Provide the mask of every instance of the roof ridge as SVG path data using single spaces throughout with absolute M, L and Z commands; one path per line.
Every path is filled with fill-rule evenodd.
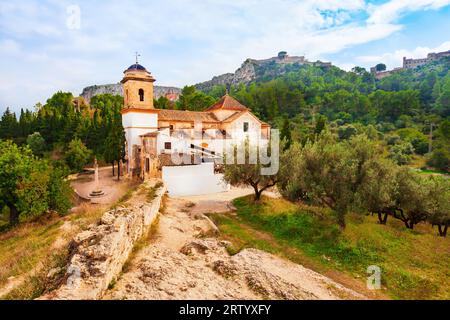
M 236 99 L 228 94 L 225 94 L 220 100 L 209 107 L 204 111 L 212 111 L 221 109 L 226 110 L 249 110 L 249 108 L 245 106 Z

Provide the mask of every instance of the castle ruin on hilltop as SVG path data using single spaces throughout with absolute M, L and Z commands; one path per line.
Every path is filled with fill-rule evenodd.
M 377 71 L 376 67 L 371 67 L 370 69 L 371 73 L 375 76 L 375 78 L 379 80 L 397 72 L 404 70 L 411 69 L 418 67 L 430 62 L 437 60 L 441 58 L 450 56 L 450 50 L 442 52 L 436 53 L 428 53 L 427 58 L 422 58 L 416 59 L 403 57 L 403 66 L 395 68 L 391 70 L 385 71 Z

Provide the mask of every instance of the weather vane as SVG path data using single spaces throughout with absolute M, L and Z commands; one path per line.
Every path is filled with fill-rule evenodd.
M 135 52 L 136 60 L 136 64 L 138 64 L 138 57 L 142 56 L 141 55 L 137 53 L 139 52 Z

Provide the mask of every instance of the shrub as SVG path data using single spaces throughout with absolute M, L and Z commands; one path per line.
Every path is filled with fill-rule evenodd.
M 44 139 L 39 132 L 35 132 L 35 133 L 29 135 L 26 141 L 28 145 L 32 151 L 34 155 L 42 156 L 44 151 L 45 151 L 45 141 Z
M 450 168 L 450 153 L 447 148 L 443 147 L 439 147 L 441 148 L 436 148 L 431 154 L 427 162 L 428 165 L 437 169 L 444 171 L 448 171 Z
M 65 160 L 70 169 L 74 172 L 80 172 L 83 168 L 89 161 L 91 159 L 92 153 L 82 142 L 80 139 L 73 139 L 70 143 L 66 152 L 65 156 Z

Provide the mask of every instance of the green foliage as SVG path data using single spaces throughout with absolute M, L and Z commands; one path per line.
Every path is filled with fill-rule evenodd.
M 288 149 L 290 146 L 292 142 L 292 138 L 291 134 L 290 123 L 289 119 L 286 117 L 284 117 L 283 122 L 283 124 L 280 131 L 280 140 L 285 142 L 285 146 L 284 144 L 285 149 Z
M 6 109 L 2 116 L 0 124 L 0 139 L 12 139 L 18 136 L 18 125 L 15 113 L 11 112 L 9 108 L 6 108 Z
M 52 167 L 47 161 L 36 158 L 28 147 L 19 147 L 10 141 L 6 141 L 0 140 L 0 207 L 9 207 L 10 225 L 18 224 L 20 218 L 40 215 L 49 209 L 61 209 L 61 205 L 68 205 L 65 191 L 70 187 L 62 182 L 63 176 L 58 174 L 57 169 Z
M 69 144 L 67 150 L 65 154 L 65 160 L 70 169 L 74 172 L 80 172 L 83 168 L 89 161 L 91 159 L 92 153 L 82 142 L 80 139 L 73 139 Z
M 26 141 L 26 142 L 35 155 L 40 156 L 42 156 L 46 148 L 45 140 L 44 139 L 39 132 L 35 132 L 35 133 L 29 135 Z
M 450 169 L 450 152 L 448 148 L 442 147 L 437 147 L 439 148 L 435 148 L 427 161 L 427 164 L 437 169 L 448 172 Z
M 267 166 L 263 165 L 259 154 L 259 150 L 246 142 L 240 146 L 236 146 L 234 149 L 234 155 L 233 159 L 224 159 L 224 180 L 234 186 L 249 186 L 253 188 L 255 193 L 255 201 L 259 201 L 263 192 L 277 184 L 279 177 L 279 171 L 272 174 L 263 172 L 265 171 Z M 253 155 L 256 156 L 255 163 L 250 163 L 248 159 L 249 155 Z M 239 154 L 245 155 L 245 160 L 241 165 L 240 161 Z M 276 164 L 272 163 L 270 165 L 274 166 Z
M 125 155 L 125 144 L 126 140 L 125 137 L 125 133 L 122 126 L 122 119 L 120 113 L 116 112 L 113 116 L 113 118 L 109 120 L 108 127 L 108 134 L 105 143 L 105 149 L 103 154 L 105 161 L 113 164 L 113 166 L 116 161 L 119 165 L 120 159 L 124 159 Z M 118 165 L 118 178 L 120 178 L 120 166 Z
M 73 204 L 72 201 L 74 194 L 74 192 L 70 184 L 66 179 L 68 173 L 68 169 L 62 165 L 54 165 L 52 170 L 50 174 L 49 186 L 48 190 L 49 196 L 49 208 L 57 212 L 62 215 L 66 214 Z
M 414 148 L 415 153 L 420 154 L 424 154 L 428 152 L 429 140 L 427 136 L 421 132 L 416 129 L 412 128 L 405 128 L 397 130 L 397 133 L 403 141 L 410 142 Z
M 401 165 L 405 165 L 409 163 L 414 152 L 414 148 L 410 142 L 402 142 L 394 145 L 389 149 L 389 158 L 393 160 L 396 164 Z
M 237 215 L 211 215 L 219 228 L 224 239 L 232 242 L 231 248 L 234 254 L 247 247 L 253 247 L 280 255 L 293 261 L 307 266 L 316 271 L 322 273 L 330 268 L 336 271 L 334 275 L 339 278 L 339 271 L 346 273 L 342 278 L 348 279 L 348 275 L 361 278 L 361 284 L 365 285 L 367 265 L 379 265 L 383 271 L 382 278 L 383 292 L 396 299 L 448 299 L 449 295 L 447 267 L 449 263 L 448 248 L 448 240 L 435 237 L 431 228 L 425 225 L 417 232 L 411 232 L 401 228 L 396 220 L 384 225 L 378 225 L 371 216 L 364 217 L 350 216 L 346 230 L 339 230 L 330 218 L 326 210 L 310 206 L 290 204 L 281 199 L 263 198 L 263 202 L 255 203 L 248 197 L 236 199 L 233 203 L 237 210 Z
M 434 147 L 432 152 L 428 159 L 427 164 L 439 170 L 446 171 L 448 172 L 450 169 L 450 120 L 446 120 L 441 122 L 436 132 L 435 139 L 433 143 Z
M 194 86 L 185 86 L 182 90 L 181 94 L 177 103 L 177 109 L 184 110 L 198 111 L 202 111 L 206 108 L 212 105 L 215 101 L 211 96 L 207 95 L 200 91 L 197 91 Z
M 448 228 L 450 225 L 450 181 L 444 178 L 433 176 L 428 179 L 429 188 L 427 212 L 428 216 L 428 221 L 434 225 L 438 226 L 440 236 L 446 236 Z
M 386 65 L 382 63 L 380 63 L 375 66 L 376 71 L 385 71 L 386 69 Z
M 450 115 L 450 70 L 442 80 L 442 84 L 440 86 L 439 93 L 436 93 L 437 97 L 436 96 L 435 109 L 442 117 L 449 117 Z
M 357 129 L 352 125 L 346 125 L 344 126 L 340 126 L 338 129 L 338 136 L 340 140 L 346 140 L 357 134 Z
M 162 96 L 155 100 L 154 101 L 154 107 L 157 109 L 175 109 L 175 103 L 174 103 L 164 96 Z
M 369 169 L 378 161 L 379 155 L 378 146 L 364 136 L 356 136 L 342 142 L 337 142 L 334 136 L 326 132 L 319 136 L 315 142 L 308 142 L 303 148 L 296 143 L 282 158 L 280 189 L 292 199 L 295 194 L 302 195 L 306 194 L 314 201 L 330 208 L 335 212 L 338 224 L 345 228 L 345 216 L 354 207 L 356 200 L 356 193 L 360 188 Z
M 335 213 L 339 226 L 345 227 L 346 215 L 350 212 L 373 213 L 378 214 L 379 222 L 385 225 L 388 215 L 403 222 L 407 228 L 413 229 L 415 225 L 426 220 L 433 213 L 432 208 L 437 206 L 429 201 L 434 198 L 432 181 L 406 167 L 400 167 L 394 163 L 403 164 L 414 151 L 412 146 L 409 142 L 392 145 L 389 156 L 393 161 L 385 158 L 380 144 L 376 141 L 370 140 L 364 135 L 356 135 L 347 140 L 337 141 L 335 137 L 328 132 L 324 132 L 314 141 L 308 141 L 304 147 L 296 143 L 282 155 L 278 186 L 283 196 L 292 201 L 302 200 L 308 201 L 329 207 Z M 449 193 L 443 192 L 443 197 L 450 203 Z M 443 199 L 434 201 L 441 204 Z M 448 207 L 440 211 L 448 212 Z

